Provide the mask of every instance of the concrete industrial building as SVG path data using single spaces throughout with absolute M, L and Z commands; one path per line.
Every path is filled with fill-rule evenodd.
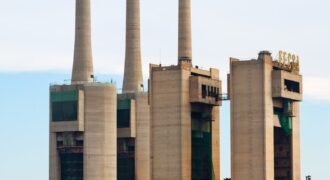
M 220 179 L 219 135 L 219 107 L 221 103 L 219 96 L 221 93 L 221 82 L 219 78 L 219 72 L 217 69 L 203 70 L 197 67 L 192 67 L 191 34 L 191 5 L 190 0 L 179 0 L 179 50 L 178 65 L 167 66 L 157 65 L 150 65 L 149 98 L 151 109 L 152 129 L 151 127 L 152 157 L 152 179 L 157 180 L 203 180 Z
M 178 64 L 169 66 L 150 64 L 148 87 L 148 93 L 144 90 L 141 60 L 140 25 L 140 0 L 126 0 L 126 43 L 125 66 L 122 91 L 119 95 L 113 83 L 98 83 L 94 81 L 91 39 L 91 29 L 90 0 L 76 0 L 76 17 L 74 57 L 71 84 L 50 85 L 50 145 L 49 180 L 85 179 L 90 180 L 214 180 L 220 180 L 220 109 L 222 98 L 222 86 L 218 69 L 212 68 L 206 70 L 192 65 L 191 0 L 179 0 L 178 45 Z M 231 168 L 233 180 L 300 180 L 300 150 L 299 103 L 302 99 L 302 77 L 299 73 L 299 62 L 295 61 L 274 61 L 268 51 L 261 51 L 257 60 L 242 61 L 231 58 L 228 79 L 228 95 L 231 101 Z
M 302 99 L 302 77 L 299 73 L 299 63 L 294 56 L 282 57 L 280 61 L 274 61 L 270 53 L 266 51 L 261 51 L 257 60 L 241 61 L 237 59 L 231 58 L 230 63 L 230 72 L 228 84 L 231 103 L 231 168 L 232 180 L 300 180 L 300 132 L 299 103 Z
M 90 0 L 76 0 L 76 30 L 74 59 L 72 77 L 72 81 L 70 85 L 52 85 L 50 88 L 50 135 L 49 180 L 62 180 L 77 179 L 92 180 L 117 179 L 116 173 L 116 144 L 117 140 L 116 117 L 117 98 L 115 85 L 108 83 L 97 83 L 93 81 L 93 68 L 91 42 L 90 9 Z
M 122 94 L 118 94 L 117 119 L 117 132 L 118 136 L 117 157 L 117 174 L 118 180 L 151 180 L 151 163 L 150 124 L 150 107 L 148 101 L 148 93 L 144 92 L 141 59 L 140 36 L 140 0 L 126 0 L 126 43 L 125 66 Z

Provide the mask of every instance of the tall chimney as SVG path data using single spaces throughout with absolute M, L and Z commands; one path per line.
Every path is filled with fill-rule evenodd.
M 88 82 L 93 82 L 93 62 L 92 58 L 91 35 L 91 19 L 90 0 L 76 0 L 76 14 L 75 35 L 74 58 L 71 82 L 74 84 Z
M 143 84 L 142 69 L 141 60 L 140 37 L 140 0 L 126 0 L 126 44 L 125 65 L 124 74 L 123 89 L 123 93 L 139 92 L 143 91 Z
M 192 59 L 192 53 L 191 34 L 191 0 L 179 0 L 179 35 L 178 33 L 179 40 L 178 44 L 179 48 L 178 57 L 179 63 L 182 61 L 186 61 L 191 63 Z

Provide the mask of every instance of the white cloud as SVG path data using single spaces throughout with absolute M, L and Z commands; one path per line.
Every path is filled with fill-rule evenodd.
M 304 77 L 304 82 L 303 86 L 304 92 L 303 92 L 305 97 L 307 98 L 311 98 L 317 100 L 326 101 L 330 101 L 330 78 L 318 77 Z

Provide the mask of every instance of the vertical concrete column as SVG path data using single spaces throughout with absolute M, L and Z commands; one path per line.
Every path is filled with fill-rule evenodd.
M 56 133 L 50 132 L 49 137 L 49 180 L 60 180 L 60 173 L 59 156 L 57 150 L 57 146 Z
M 179 46 L 178 55 L 179 62 L 183 61 L 187 61 L 191 62 L 192 58 L 192 54 L 191 31 L 191 0 L 179 0 L 179 33 L 178 38 L 179 36 L 179 43 L 178 41 Z
M 141 59 L 140 36 L 140 0 L 127 0 L 126 19 L 126 42 L 125 65 L 124 75 L 123 88 L 123 93 L 132 92 L 139 92 L 143 91 L 143 83 L 142 70 Z
M 220 180 L 220 114 L 220 107 L 213 107 L 212 114 L 213 119 L 215 119 L 212 122 L 212 159 L 214 176 L 214 180 Z
M 292 179 L 295 180 L 300 180 L 301 178 L 301 168 L 300 163 L 301 165 L 300 152 L 300 107 L 299 102 L 294 102 L 293 105 L 293 109 L 295 117 L 293 117 L 292 124 Z
M 116 119 L 117 115 L 117 104 L 116 85 L 96 84 L 92 85 L 85 85 L 85 121 L 84 144 L 84 180 L 117 180 L 117 123 Z
M 151 180 L 151 130 L 150 111 L 150 107 L 148 103 L 148 94 L 146 93 L 140 93 L 136 95 L 136 138 L 135 157 L 136 155 L 135 162 L 136 167 L 135 170 L 136 180 Z
M 90 0 L 76 0 L 76 16 L 75 35 L 74 58 L 72 74 L 72 83 L 76 84 L 84 82 L 91 82 L 93 79 L 93 62 L 92 58 L 91 35 L 91 19 L 90 4 Z

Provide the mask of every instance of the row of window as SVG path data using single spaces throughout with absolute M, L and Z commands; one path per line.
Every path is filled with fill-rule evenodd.
M 285 85 L 284 89 L 288 91 L 293 92 L 300 93 L 300 86 L 299 82 L 297 82 L 285 79 L 284 82 L 284 87 Z
M 216 97 L 214 98 L 218 97 L 218 96 L 220 93 L 220 91 L 218 87 L 211 86 L 207 85 L 202 85 L 202 98 L 211 97 Z
M 52 121 L 56 122 L 67 121 L 76 121 L 78 118 L 78 101 L 64 101 L 62 102 L 53 102 L 52 105 Z M 117 127 L 120 128 L 126 128 L 130 127 L 130 109 L 118 109 L 117 112 Z

